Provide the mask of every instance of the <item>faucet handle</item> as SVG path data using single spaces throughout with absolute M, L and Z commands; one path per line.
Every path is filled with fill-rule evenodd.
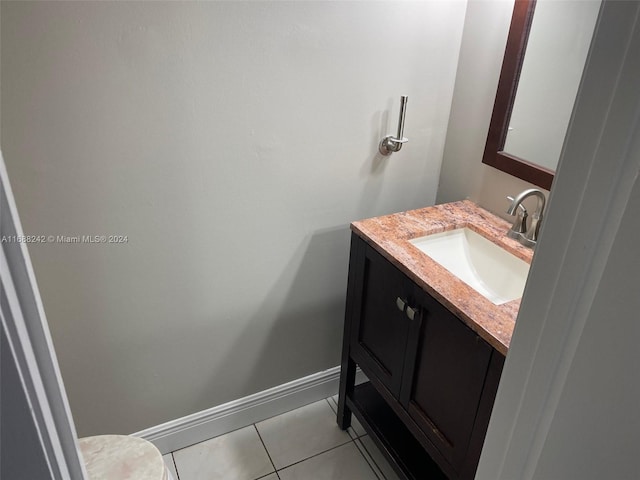
M 515 216 L 516 217 L 512 226 L 507 232 L 507 236 L 511 238 L 519 240 L 526 235 L 527 231 L 527 223 L 528 213 L 526 209 L 522 204 L 518 204 L 518 209 Z M 510 196 L 505 197 L 510 201 L 513 202 L 514 198 Z
M 519 210 L 526 215 L 527 215 L 527 211 L 525 207 L 520 203 L 518 206 Z M 505 197 L 508 198 L 506 199 L 513 203 L 515 198 L 509 195 Z

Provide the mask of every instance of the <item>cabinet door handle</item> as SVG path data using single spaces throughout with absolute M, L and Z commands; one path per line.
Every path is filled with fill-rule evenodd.
M 396 302 L 397 308 L 402 312 L 406 311 L 405 310 L 406 305 L 406 301 L 400 297 L 397 297 Z
M 417 309 L 415 309 L 411 307 L 407 307 L 406 310 L 406 314 L 408 318 L 412 321 L 414 320 L 417 312 Z

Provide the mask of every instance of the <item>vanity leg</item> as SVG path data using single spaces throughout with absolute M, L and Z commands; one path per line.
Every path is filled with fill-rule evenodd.
M 351 239 L 347 292 L 343 338 L 342 351 L 337 418 L 337 423 L 342 430 L 347 430 L 351 424 L 352 413 L 346 404 L 346 400 L 347 396 L 351 397 L 354 390 L 355 384 L 356 362 L 350 357 L 351 334 L 351 327 L 358 300 L 361 296 L 361 276 L 364 269 L 364 243 L 358 239 L 358 237 L 352 232 Z
M 350 428 L 352 413 L 346 404 L 346 397 L 352 395 L 355 383 L 356 364 L 347 353 L 343 359 L 341 366 L 340 382 L 339 387 L 339 394 L 337 416 L 337 422 L 342 431 Z

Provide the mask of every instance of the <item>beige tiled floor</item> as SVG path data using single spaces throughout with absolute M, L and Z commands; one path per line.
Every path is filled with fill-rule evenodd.
M 395 473 L 355 418 L 348 433 L 340 430 L 336 423 L 337 395 L 229 433 L 171 453 L 164 456 L 165 461 L 176 480 L 382 480 L 397 480 Z

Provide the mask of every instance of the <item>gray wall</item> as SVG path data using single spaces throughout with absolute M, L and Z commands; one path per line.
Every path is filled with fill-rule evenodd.
M 128 433 L 211 407 L 339 364 L 350 220 L 433 204 L 444 146 L 465 11 L 465 2 L 357 2 L 1 2 L 1 36 L 2 147 L 26 234 L 54 235 L 127 235 L 126 244 L 32 244 L 30 250 L 79 435 Z M 394 131 L 400 94 L 410 95 L 405 134 L 411 139 L 401 152 L 385 159 L 376 154 L 379 138 Z
M 437 204 L 469 198 L 490 211 L 507 218 L 505 211 L 508 205 L 505 196 L 516 194 L 533 185 L 481 163 L 489 126 L 513 7 L 513 1 L 470 0 L 468 3 L 452 105 L 447 134 L 440 181 L 437 196 Z M 531 198 L 524 203 L 531 210 L 536 207 Z

